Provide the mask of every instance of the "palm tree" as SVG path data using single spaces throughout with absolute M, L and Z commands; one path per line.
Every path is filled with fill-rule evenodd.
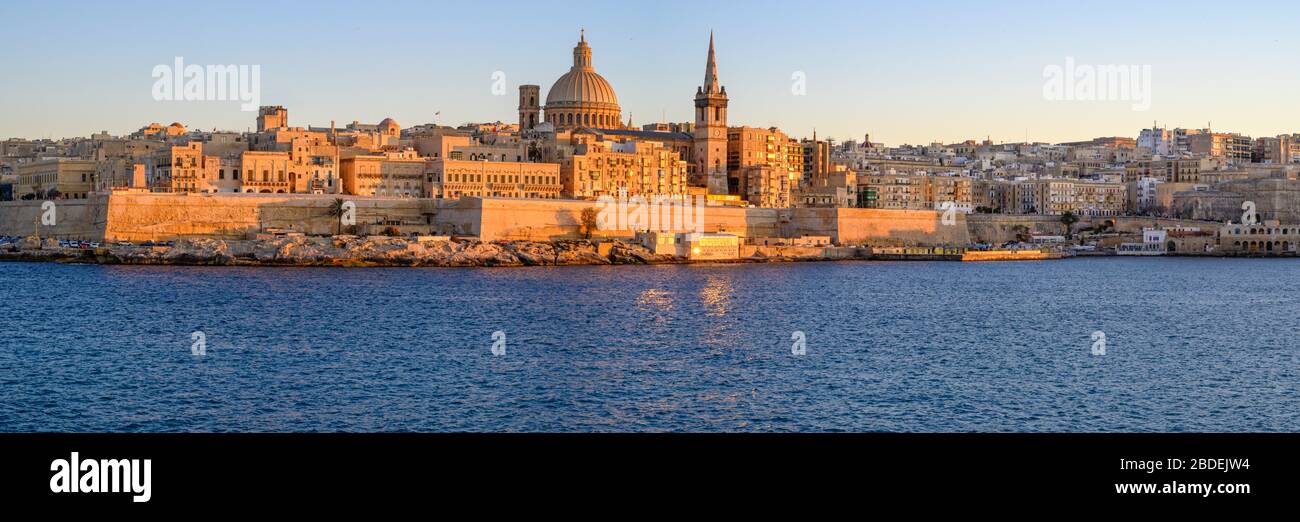
M 336 231 L 335 235 L 339 235 L 341 232 L 341 225 L 342 217 L 346 212 L 344 208 L 345 202 L 342 198 L 335 198 L 328 210 L 329 215 L 336 218 Z

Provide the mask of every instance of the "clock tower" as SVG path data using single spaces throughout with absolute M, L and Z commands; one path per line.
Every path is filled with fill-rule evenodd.
M 711 32 L 704 82 L 703 86 L 698 88 L 695 98 L 695 123 L 693 139 L 695 169 L 696 175 L 706 181 L 709 195 L 728 195 L 727 168 L 727 108 L 728 98 L 724 87 L 720 86 L 718 81 L 713 36 Z

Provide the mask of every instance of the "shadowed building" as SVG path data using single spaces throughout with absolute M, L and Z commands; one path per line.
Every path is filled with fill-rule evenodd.
M 538 105 L 540 93 L 540 87 L 536 85 L 521 85 L 519 88 L 519 127 L 520 131 L 533 129 L 539 122 L 539 118 L 540 106 Z

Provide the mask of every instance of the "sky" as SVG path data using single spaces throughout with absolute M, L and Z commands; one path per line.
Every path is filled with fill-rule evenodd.
M 597 71 L 614 86 L 623 111 L 637 123 L 692 120 L 694 90 L 702 83 L 710 31 L 715 33 L 720 78 L 729 95 L 729 124 L 779 128 L 791 135 L 863 140 L 895 145 L 980 139 L 1057 142 L 1136 134 L 1153 124 L 1267 136 L 1300 131 L 1300 105 L 1294 96 L 1300 83 L 1300 2 L 1264 1 L 1233 9 L 1220 2 L 1176 1 L 1063 3 L 1038 1 L 932 2 L 696 0 L 643 2 L 385 1 L 355 2 L 229 1 L 163 5 L 153 1 L 53 1 L 0 3 L 0 137 L 50 138 L 129 133 L 151 122 L 180 122 L 192 129 L 246 130 L 255 126 L 255 112 L 242 112 L 238 101 L 155 100 L 155 66 L 172 66 L 176 57 L 197 65 L 258 65 L 261 104 L 287 106 L 292 126 L 373 123 L 390 116 L 406 127 L 423 123 L 516 122 L 518 84 L 539 84 L 543 93 L 572 65 L 572 49 L 584 27 Z M 1149 108 L 1117 96 L 1099 100 L 1046 94 L 1049 69 L 1068 65 L 1148 67 Z M 1071 86 L 1088 79 L 1070 76 Z

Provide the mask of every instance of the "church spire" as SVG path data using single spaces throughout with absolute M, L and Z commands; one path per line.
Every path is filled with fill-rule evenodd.
M 717 93 L 721 90 L 718 84 L 713 32 L 711 30 L 708 55 L 703 90 L 705 94 L 712 94 Z

